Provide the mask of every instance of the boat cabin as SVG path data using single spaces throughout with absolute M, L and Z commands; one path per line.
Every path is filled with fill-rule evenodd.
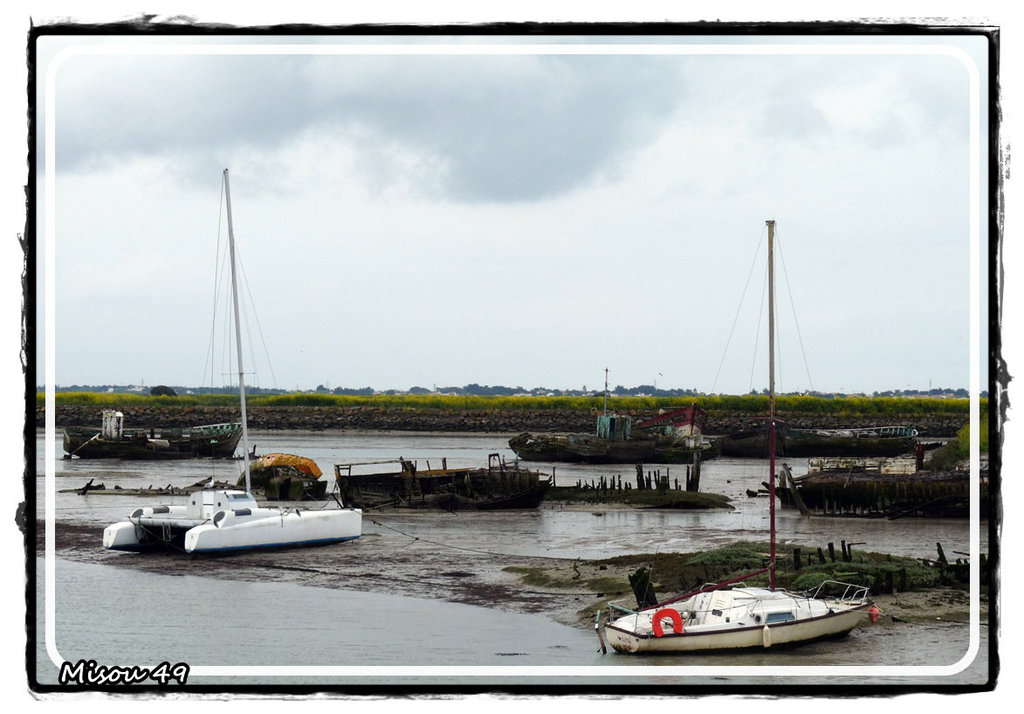
M 102 414 L 101 429 L 102 438 L 110 440 L 121 440 L 123 435 L 123 423 L 124 417 L 121 412 L 113 410 L 103 410 Z
M 190 494 L 187 509 L 188 517 L 201 521 L 212 518 L 217 511 L 225 510 L 250 509 L 258 508 L 258 504 L 252 494 L 239 490 L 220 490 L 206 489 L 201 491 L 197 491 Z
M 610 414 L 600 414 L 597 419 L 596 433 L 597 437 L 611 441 L 624 441 L 631 438 L 632 424 L 632 418 L 624 415 Z

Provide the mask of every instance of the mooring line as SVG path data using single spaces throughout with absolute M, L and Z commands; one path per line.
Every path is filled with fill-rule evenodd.
M 554 560 L 568 560 L 568 558 L 562 558 L 553 556 L 537 555 L 521 555 L 484 550 L 464 547 L 416 536 L 393 527 L 372 518 L 367 518 L 374 524 L 391 530 L 399 534 L 412 539 L 412 541 L 404 546 L 406 547 L 414 542 L 418 541 L 452 549 L 494 556 L 511 557 L 523 557 Z

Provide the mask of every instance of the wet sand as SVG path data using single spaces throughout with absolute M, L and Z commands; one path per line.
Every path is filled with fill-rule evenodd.
M 392 594 L 493 608 L 515 613 L 542 615 L 560 623 L 579 628 L 593 627 L 593 609 L 610 600 L 623 600 L 628 607 L 632 598 L 627 578 L 636 565 L 607 565 L 589 561 L 495 553 L 473 547 L 439 546 L 429 541 L 387 533 L 366 533 L 359 542 L 284 551 L 246 552 L 216 557 L 194 557 L 179 553 L 137 554 L 104 551 L 99 545 L 102 529 L 90 524 L 60 522 L 56 528 L 56 554 L 62 558 L 169 575 L 191 575 L 257 582 L 282 582 L 322 588 L 343 589 Z M 902 622 L 969 622 L 969 593 L 948 587 L 875 596 L 883 617 Z M 42 553 L 42 523 L 38 523 L 38 549 Z M 987 622 L 987 603 L 982 600 L 982 622 Z

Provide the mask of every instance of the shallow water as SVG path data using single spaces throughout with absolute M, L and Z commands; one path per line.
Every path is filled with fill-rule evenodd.
M 562 625 L 542 616 L 404 596 L 398 586 L 391 593 L 363 592 L 357 583 L 296 574 L 292 582 L 225 577 L 225 567 L 184 566 L 173 576 L 103 563 L 99 530 L 137 507 L 139 498 L 57 493 L 56 521 L 96 526 L 97 560 L 53 558 L 55 598 L 39 590 L 39 681 L 53 681 L 57 670 L 45 648 L 48 643 L 66 660 L 91 659 L 111 664 L 187 661 L 193 668 L 190 683 L 337 684 L 430 683 L 632 684 L 638 681 L 713 683 L 771 682 L 785 685 L 849 682 L 857 685 L 984 682 L 988 633 L 960 623 L 883 623 L 854 631 L 849 637 L 790 650 L 704 656 L 641 658 L 601 653 L 593 630 Z M 421 554 L 425 568 L 440 549 L 587 560 L 637 552 L 691 551 L 740 539 L 764 539 L 767 526 L 767 499 L 745 497 L 764 477 L 765 465 L 754 460 L 719 459 L 703 465 L 701 490 L 731 496 L 736 510 L 697 513 L 613 509 L 575 510 L 552 504 L 531 512 L 424 513 L 395 511 L 366 514 L 363 540 L 316 552 L 321 569 L 342 571 L 349 547 L 385 566 L 391 558 Z M 405 457 L 437 467 L 445 457 L 449 466 L 482 466 L 491 452 L 512 458 L 505 435 L 256 432 L 251 436 L 259 452 L 285 451 L 314 458 L 328 477 L 336 463 Z M 805 518 L 786 510 L 779 512 L 780 549 L 792 538 L 802 543 L 855 542 L 860 549 L 934 559 L 938 542 L 949 554 L 969 550 L 970 534 L 967 520 Z M 81 487 L 88 480 L 126 487 L 189 485 L 201 479 L 234 480 L 240 465 L 229 461 L 129 462 L 57 459 L 56 490 Z M 631 473 L 620 466 L 536 465 L 566 484 Z M 37 493 L 40 510 L 47 499 L 40 434 Z M 974 634 L 982 655 L 961 666 Z M 891 678 L 858 672 L 865 664 L 896 673 Z M 53 637 L 43 627 L 48 607 L 53 607 Z M 684 479 L 685 467 L 673 466 L 670 473 Z M 41 557 L 39 587 L 49 564 Z M 823 673 L 792 669 L 825 666 Z M 798 475 L 806 464 L 790 462 Z
M 702 465 L 701 490 L 731 497 L 734 510 L 701 512 L 619 510 L 612 508 L 596 508 L 591 512 L 567 511 L 557 517 L 548 515 L 558 505 L 546 505 L 537 531 L 518 539 L 508 533 L 507 546 L 523 554 L 556 555 L 560 557 L 602 558 L 632 552 L 684 552 L 744 539 L 764 540 L 769 518 L 767 498 L 747 498 L 746 489 L 757 489 L 766 476 L 767 462 L 752 459 L 718 458 Z M 489 454 L 498 453 L 510 461 L 516 456 L 507 446 L 508 435 L 323 432 L 254 432 L 249 435 L 259 454 L 281 451 L 299 454 L 315 460 L 327 478 L 333 478 L 334 464 L 404 458 L 417 461 L 420 467 L 439 467 L 444 459 L 452 467 L 485 465 Z M 970 551 L 969 522 L 965 519 L 928 519 L 804 518 L 796 510 L 782 509 L 776 513 L 780 548 L 789 541 L 839 546 L 843 539 L 861 549 L 911 557 L 936 558 L 938 542 L 948 555 Z M 210 460 L 177 460 L 158 462 L 64 459 L 57 443 L 56 490 L 79 488 L 92 479 L 109 487 L 137 488 L 190 485 L 207 478 L 234 482 L 240 476 L 240 461 Z M 123 517 L 137 505 L 138 498 L 57 493 L 56 518 L 105 524 Z M 636 477 L 626 465 L 526 464 L 555 476 L 557 485 L 598 482 L 601 477 L 621 477 L 624 482 Z M 685 466 L 653 466 L 674 479 L 685 480 Z M 806 460 L 788 460 L 795 474 L 806 472 Z M 43 474 L 43 438 L 38 434 L 38 474 Z M 37 478 L 37 503 L 44 504 L 44 480 Z M 444 526 L 430 513 L 430 529 Z M 410 515 L 391 516 L 403 522 Z M 982 537 L 981 553 L 988 549 Z

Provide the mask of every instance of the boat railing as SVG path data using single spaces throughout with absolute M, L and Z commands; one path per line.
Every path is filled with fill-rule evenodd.
M 740 577 L 731 579 L 721 583 L 705 583 L 698 588 L 641 609 L 648 610 L 662 607 L 685 600 L 697 595 L 722 589 L 726 589 L 739 582 L 767 573 L 767 568 Z M 638 614 L 637 610 L 617 604 L 619 602 L 627 602 L 628 600 L 608 602 L 609 610 L 616 610 L 626 614 Z
M 620 605 L 615 602 L 609 602 L 608 607 L 610 611 L 616 611 L 620 613 L 625 615 L 638 614 L 637 610 L 627 607 L 623 605 Z M 625 602 L 624 600 L 619 602 Z
M 696 607 L 692 606 L 687 608 L 687 612 L 692 616 L 700 617 L 708 613 L 720 614 L 724 613 L 727 615 L 739 611 L 746 611 L 749 607 L 749 602 L 732 602 L 725 604 L 705 600 L 703 607 Z M 608 606 L 610 616 L 613 611 L 623 615 L 638 615 L 640 611 L 609 601 Z M 642 609 L 649 611 L 660 608 L 664 603 L 647 607 Z
M 868 586 L 854 584 L 833 580 L 824 580 L 813 591 L 809 597 L 812 599 L 817 599 L 826 597 L 835 599 L 843 602 L 864 600 L 868 597 L 869 590 Z
M 918 432 L 916 428 L 905 426 L 878 426 L 870 427 L 854 428 L 843 430 L 853 437 L 862 438 L 876 438 L 899 437 L 905 438 L 917 436 Z
M 194 433 L 205 434 L 232 434 L 241 430 L 241 422 L 229 422 L 225 423 L 212 424 L 189 427 L 189 430 Z
M 808 473 L 818 473 L 836 471 L 859 472 L 882 472 L 882 460 L 875 458 L 836 457 L 808 459 Z

